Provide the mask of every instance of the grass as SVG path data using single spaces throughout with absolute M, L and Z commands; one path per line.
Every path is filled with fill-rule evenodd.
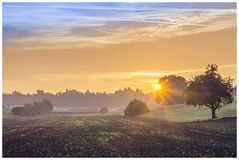
M 201 108 L 183 105 L 165 106 L 151 106 L 151 113 L 140 116 L 131 118 L 123 116 L 121 110 L 104 115 L 97 115 L 91 116 L 87 115 L 81 116 L 73 114 L 69 116 L 70 113 L 64 114 L 64 112 L 44 116 L 28 117 L 20 117 L 11 115 L 10 110 L 3 109 L 3 157 L 236 157 L 236 104 L 222 108 L 217 112 L 218 120 L 210 120 L 211 116 L 210 111 L 205 106 Z
M 202 106 L 200 107 L 189 106 L 187 105 L 182 104 L 178 105 L 169 105 L 161 106 L 155 107 L 157 106 L 150 107 L 152 108 L 151 113 L 143 115 L 143 117 L 148 117 L 157 119 L 164 120 L 179 122 L 188 122 L 202 120 L 206 120 L 211 119 L 211 110 L 207 107 Z M 217 116 L 218 118 L 227 117 L 235 117 L 236 115 L 236 103 L 233 103 L 233 104 L 225 106 L 216 111 Z

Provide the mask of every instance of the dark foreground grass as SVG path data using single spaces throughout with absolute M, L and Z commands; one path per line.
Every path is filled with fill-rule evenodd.
M 236 157 L 236 118 L 223 118 L 218 120 L 197 122 L 185 123 L 176 123 L 156 120 L 143 118 L 126 118 L 122 116 L 90 116 L 78 117 L 54 116 L 52 117 L 38 118 L 34 119 L 14 118 L 3 119 L 3 157 Z

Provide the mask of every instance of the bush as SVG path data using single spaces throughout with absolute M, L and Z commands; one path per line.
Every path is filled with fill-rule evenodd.
M 52 101 L 50 101 L 46 99 L 42 100 L 44 101 L 34 102 L 33 104 L 25 103 L 23 107 L 16 107 L 12 108 L 12 113 L 16 115 L 36 115 L 45 114 L 49 113 L 53 111 L 53 106 L 51 102 Z
M 12 113 L 15 115 L 23 115 L 23 107 L 15 107 L 11 109 Z
M 135 116 L 146 113 L 150 112 L 146 104 L 146 103 L 143 102 L 139 100 L 135 99 L 131 101 L 127 106 L 127 107 L 124 112 L 126 116 Z
M 108 108 L 104 107 L 100 109 L 100 113 L 103 114 L 108 113 L 108 111 L 109 113 Z

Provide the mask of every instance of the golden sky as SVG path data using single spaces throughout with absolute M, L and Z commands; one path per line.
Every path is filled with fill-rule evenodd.
M 156 83 L 159 77 L 170 74 L 174 74 L 184 76 L 187 80 L 197 74 L 203 73 L 207 65 L 215 62 L 219 67 L 219 72 L 225 77 L 229 76 L 235 79 L 233 84 L 236 84 L 236 13 L 234 8 L 228 9 L 217 7 L 214 10 L 200 7 L 195 9 L 175 7 L 173 8 L 168 8 L 163 12 L 148 5 L 143 6 L 135 5 L 125 9 L 125 5 L 115 6 L 108 8 L 110 5 L 100 6 L 94 5 L 86 6 L 78 5 L 85 9 L 103 12 L 107 13 L 116 7 L 122 9 L 114 14 L 120 16 L 121 20 L 116 21 L 102 14 L 98 20 L 96 15 L 88 15 L 88 20 L 86 17 L 74 18 L 67 21 L 63 18 L 69 16 L 64 14 L 59 18 L 65 20 L 64 23 L 61 21 L 48 22 L 46 17 L 43 17 L 46 22 L 38 22 L 30 21 L 28 16 L 38 11 L 43 11 L 41 7 L 37 6 L 31 6 L 31 8 L 38 7 L 32 12 L 22 11 L 14 4 L 4 3 L 3 34 L 3 92 L 11 92 L 15 90 L 25 93 L 31 93 L 39 89 L 55 93 L 67 89 L 76 89 L 82 91 L 88 90 L 93 91 L 101 91 L 113 92 L 117 89 L 126 87 L 139 88 L 146 92 L 153 91 L 153 84 Z M 9 12 L 17 8 L 22 17 L 26 17 L 27 25 L 18 27 L 21 20 L 11 20 L 17 15 L 13 15 Z M 53 11 L 59 5 L 53 5 L 48 8 L 48 12 Z M 141 14 L 135 12 L 136 9 L 146 12 Z M 60 15 L 51 18 L 57 19 Z M 25 3 L 23 7 L 29 7 Z M 120 11 L 123 9 L 124 16 Z M 172 13 L 177 13 L 178 17 Z M 80 8 L 72 8 L 76 10 Z M 162 12 L 164 16 L 162 20 Z M 56 27 L 52 27 L 53 23 Z

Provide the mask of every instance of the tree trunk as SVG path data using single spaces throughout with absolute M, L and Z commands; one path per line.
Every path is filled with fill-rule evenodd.
M 216 118 L 216 109 L 212 108 L 211 107 L 212 115 L 212 119 Z

